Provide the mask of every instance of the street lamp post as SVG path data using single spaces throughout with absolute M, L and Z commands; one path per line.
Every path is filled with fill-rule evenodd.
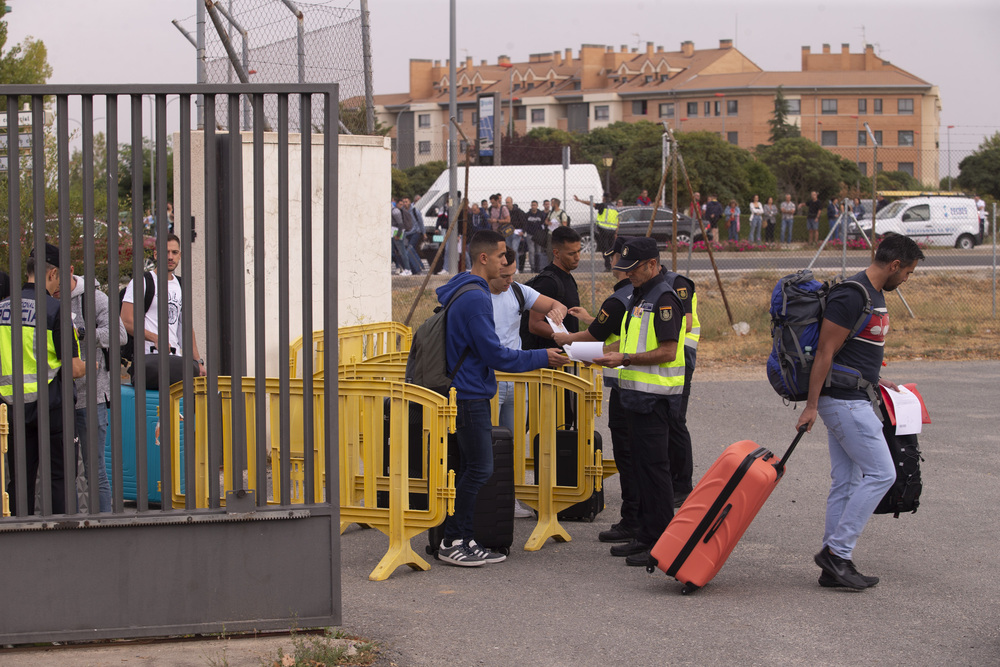
M 860 121 L 859 116 L 855 115 L 849 116 L 856 120 L 856 134 L 858 135 L 856 139 L 857 148 L 856 151 L 856 166 L 859 166 L 860 160 Z M 860 180 L 856 184 L 856 188 L 860 191 Z
M 500 66 L 509 70 L 509 96 L 508 119 L 508 138 L 512 138 L 513 130 L 513 78 L 514 68 L 512 64 L 508 62 L 500 63 Z
M 956 126 L 952 125 L 947 125 L 947 149 L 948 171 L 948 187 L 949 193 L 952 189 L 952 180 L 950 142 L 950 130 Z
M 609 151 L 603 155 L 602 163 L 606 171 L 606 180 L 605 195 L 610 196 L 610 172 L 614 160 L 613 156 Z

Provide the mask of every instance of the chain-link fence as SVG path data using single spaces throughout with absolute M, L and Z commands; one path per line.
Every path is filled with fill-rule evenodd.
M 299 2 L 292 3 L 301 13 L 301 33 L 299 19 L 282 0 L 216 2 L 216 10 L 221 8 L 220 21 L 237 57 L 238 64 L 246 73 L 250 83 L 339 83 L 341 103 L 352 99 L 351 108 L 364 108 L 365 78 L 362 39 L 362 12 L 358 9 Z M 205 33 L 206 83 L 238 83 L 240 78 L 211 17 L 207 15 Z M 299 132 L 300 116 L 297 99 L 289 98 L 289 128 L 291 132 Z M 216 120 L 220 128 L 228 127 L 228 102 L 220 98 L 216 107 Z M 273 100 L 264 110 L 271 126 L 277 126 L 277 106 Z M 178 22 L 192 34 L 196 29 L 196 16 L 191 16 Z M 313 99 L 313 118 L 322 118 L 322 102 Z M 246 105 L 242 114 L 244 129 L 248 129 L 252 112 Z M 245 97 L 241 104 L 250 105 Z
M 676 255 L 671 251 L 673 178 L 666 179 L 666 199 L 653 224 L 652 234 L 661 244 L 664 265 L 692 278 L 696 284 L 704 340 L 719 340 L 733 333 L 733 325 L 745 322 L 759 338 L 747 349 L 759 354 L 762 337 L 769 337 L 768 305 L 772 288 L 780 276 L 810 267 L 819 279 L 853 275 L 869 266 L 872 250 L 858 231 L 851 213 L 852 199 L 848 199 L 848 213 L 834 215 L 834 228 L 840 221 L 850 232 L 846 245 L 830 230 L 826 202 L 822 205 L 815 244 L 810 242 L 805 208 L 798 206 L 790 229 L 791 241 L 782 241 L 782 222 L 779 210 L 771 227 L 764 221 L 757 241 L 756 226 L 750 225 L 749 201 L 737 201 L 741 214 L 733 220 L 735 241 L 731 241 L 725 220 L 707 243 L 697 222 L 691 219 L 690 197 L 681 175 L 678 187 L 678 226 Z M 914 235 L 926 255 L 913 279 L 887 299 L 897 329 L 922 329 L 932 336 L 940 332 L 942 355 L 959 348 L 973 348 L 991 337 L 995 339 L 997 249 L 991 222 L 995 217 L 992 207 L 981 235 L 977 234 L 972 249 L 955 248 L 956 240 Z M 654 208 L 637 201 L 637 196 L 617 197 L 616 192 L 645 193 L 654 201 L 660 181 L 628 184 L 616 181 L 613 164 L 610 172 L 602 165 L 597 167 L 601 183 L 596 194 L 541 187 L 536 183 L 493 184 L 479 188 L 470 185 L 470 203 L 478 207 L 493 194 L 512 195 L 513 203 L 524 213 L 536 199 L 540 208 L 552 197 L 573 201 L 574 195 L 599 197 L 607 182 L 618 210 L 620 235 L 646 235 Z M 580 233 L 583 243 L 580 265 L 572 272 L 577 281 L 582 305 L 594 313 L 615 282 L 590 240 L 594 237 L 591 209 L 573 211 L 570 225 Z M 394 279 L 394 318 L 403 322 L 420 290 L 423 278 L 399 277 Z M 419 325 L 437 303 L 433 290 L 449 277 L 433 276 L 413 313 L 410 326 Z M 549 257 L 535 261 L 529 249 L 520 267 L 519 282 L 527 281 Z M 435 219 L 424 217 L 427 239 L 433 239 Z M 871 193 L 861 203 L 870 219 Z M 423 251 L 425 271 L 434 252 Z M 460 191 L 465 177 L 461 165 L 457 176 Z M 558 154 L 552 156 L 551 164 L 561 164 Z M 792 196 L 797 206 L 806 200 Z M 775 196 L 776 205 L 785 197 Z M 904 336 L 896 340 L 905 346 Z

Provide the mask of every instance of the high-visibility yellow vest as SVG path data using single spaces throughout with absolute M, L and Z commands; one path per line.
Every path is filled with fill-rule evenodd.
M 630 389 L 658 395 L 680 395 L 683 391 L 685 372 L 685 364 L 683 351 L 686 337 L 685 327 L 681 325 L 676 354 L 673 360 L 657 365 L 638 365 L 634 363 L 627 367 L 623 367 L 619 372 L 619 384 L 622 389 Z M 622 323 L 620 351 L 631 355 L 656 349 L 658 345 L 653 318 L 660 316 L 656 309 L 656 304 L 662 294 L 672 290 L 664 281 L 657 285 L 637 303 L 632 298 L 631 318 L 627 314 Z M 672 316 L 683 316 L 683 312 Z
M 38 382 L 38 361 L 35 354 L 36 326 L 36 317 L 38 309 L 33 300 L 22 296 L 21 332 L 22 336 L 23 386 L 25 403 L 37 402 Z M 5 402 L 12 403 L 14 394 L 13 343 L 11 321 L 11 300 L 7 299 L 0 303 L 0 374 L 0 394 Z M 61 362 L 57 355 L 52 329 L 47 328 L 47 353 L 48 369 L 46 383 L 51 382 L 56 376 L 61 366 Z M 43 316 L 47 316 L 47 310 L 43 310 Z M 74 330 L 74 345 L 76 335 Z
M 697 312 L 697 292 L 690 294 L 691 303 L 692 329 L 687 334 L 685 345 L 692 349 L 697 349 L 700 338 L 700 322 Z M 684 288 L 676 289 L 674 285 L 676 277 L 680 274 L 666 270 L 663 274 L 668 285 L 677 292 L 682 302 L 689 296 L 681 292 L 681 289 L 687 290 Z
M 605 206 L 604 210 L 596 215 L 596 222 L 599 227 L 613 231 L 617 229 L 619 224 L 618 217 L 618 211 L 608 206 Z
M 629 283 L 619 289 L 613 294 L 611 298 L 619 300 L 627 311 L 628 306 L 634 287 Z M 618 381 L 618 369 L 606 367 L 603 370 L 605 384 L 610 387 L 616 386 Z M 605 341 L 605 345 L 610 345 L 621 339 L 619 333 L 612 333 Z

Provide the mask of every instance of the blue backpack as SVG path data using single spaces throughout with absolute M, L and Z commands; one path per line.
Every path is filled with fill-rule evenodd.
M 818 345 L 819 332 L 829 294 L 836 288 L 848 285 L 864 294 L 865 306 L 845 342 L 862 331 L 872 316 L 871 298 L 864 286 L 856 281 L 816 281 L 810 269 L 782 277 L 773 289 L 770 308 L 772 341 L 772 350 L 766 364 L 768 378 L 774 390 L 788 402 L 805 401 L 808 397 L 810 371 Z M 834 355 L 834 362 L 825 386 L 864 390 L 877 406 L 875 387 L 862 377 L 858 370 L 835 362 L 842 346 Z

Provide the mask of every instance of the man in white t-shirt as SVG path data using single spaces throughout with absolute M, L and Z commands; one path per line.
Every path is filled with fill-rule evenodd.
M 166 329 L 171 356 L 185 357 L 182 347 L 183 341 L 182 316 L 182 289 L 179 280 L 174 276 L 174 272 L 180 261 L 180 239 L 172 233 L 168 236 L 166 265 L 168 292 L 168 321 Z M 160 335 L 159 310 L 155 298 L 150 307 L 145 313 L 143 328 L 144 354 L 154 354 L 160 350 Z M 134 280 L 128 284 L 121 306 L 121 319 L 127 331 L 137 339 L 134 312 Z M 199 354 L 196 340 L 192 329 L 192 346 L 191 357 L 196 363 L 199 374 L 204 376 L 206 372 L 204 363 Z M 155 270 L 151 272 L 154 287 L 158 284 Z
M 507 265 L 502 268 L 498 278 L 488 281 L 493 305 L 495 329 L 501 344 L 505 347 L 518 350 L 522 349 L 519 333 L 522 313 L 527 310 L 542 313 L 557 322 L 561 322 L 567 313 L 567 308 L 556 300 L 541 294 L 529 286 L 514 282 L 514 276 L 517 270 L 517 257 L 515 251 L 508 249 L 506 255 Z M 498 390 L 500 407 L 498 425 L 506 427 L 514 433 L 514 394 L 512 382 L 498 382 Z M 529 510 L 519 505 L 515 511 L 515 516 L 521 518 L 534 515 Z M 523 307 L 519 302 L 515 290 L 519 290 L 524 299 Z
M 982 243 L 982 239 L 985 238 L 986 230 L 986 224 L 985 224 L 987 215 L 986 210 L 986 202 L 977 195 L 975 195 L 974 198 L 977 210 L 977 213 L 979 224 L 980 243 Z

